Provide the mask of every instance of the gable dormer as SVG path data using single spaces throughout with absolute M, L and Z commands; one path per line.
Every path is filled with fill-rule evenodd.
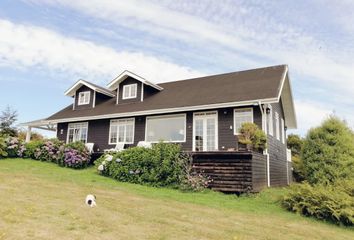
M 69 89 L 65 92 L 65 96 L 69 96 L 74 98 L 73 109 L 74 110 L 88 109 L 95 108 L 95 106 L 104 101 L 110 98 L 115 97 L 115 94 L 107 89 L 88 82 L 84 80 L 79 80 Z
M 139 76 L 129 71 L 125 71 L 122 73 L 108 84 L 108 89 L 113 92 L 115 92 L 117 97 L 115 102 L 118 104 L 128 103 L 141 102 L 147 97 L 152 95 L 164 89 L 158 85 L 154 84 Z

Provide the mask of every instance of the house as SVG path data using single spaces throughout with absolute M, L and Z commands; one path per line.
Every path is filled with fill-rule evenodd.
M 230 150 L 238 149 L 237 142 L 238 130 L 243 122 L 254 122 L 267 134 L 268 142 L 268 148 L 260 157 L 264 163 L 265 184 L 269 186 L 281 186 L 289 183 L 289 165 L 287 157 L 286 138 L 286 129 L 296 128 L 296 118 L 287 65 L 275 66 L 184 80 L 156 84 L 128 71 L 124 71 L 104 88 L 83 80 L 78 81 L 66 91 L 65 95 L 73 99 L 73 104 L 63 109 L 44 120 L 28 123 L 29 128 L 47 125 L 56 127 L 58 139 L 67 142 L 80 141 L 94 143 L 94 151 L 101 152 L 105 149 L 114 147 L 117 143 L 124 142 L 128 147 L 137 145 L 138 141 L 157 142 L 161 140 L 181 144 L 183 150 L 194 152 L 212 153 L 219 152 L 230 156 Z

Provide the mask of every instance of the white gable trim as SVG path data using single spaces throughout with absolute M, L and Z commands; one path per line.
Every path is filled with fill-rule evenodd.
M 95 86 L 85 81 L 80 79 L 70 88 L 65 92 L 65 95 L 68 96 L 72 97 L 75 96 L 76 91 L 83 85 L 88 87 L 94 91 L 98 92 L 111 97 L 112 97 L 116 96 L 111 92 L 107 90 L 108 91 L 104 91 L 103 89 L 98 88 Z
M 144 84 L 148 85 L 160 91 L 161 90 L 163 90 L 163 88 L 158 85 L 148 81 L 142 77 L 138 76 L 138 75 L 127 70 L 125 70 L 117 77 L 110 82 L 107 86 L 108 89 L 112 91 L 116 89 L 120 82 L 124 81 L 126 78 L 131 77 L 143 83 Z

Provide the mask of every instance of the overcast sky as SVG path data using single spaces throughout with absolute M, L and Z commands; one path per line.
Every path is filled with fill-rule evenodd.
M 354 126 L 354 1 L 291 1 L 223 1 L 219 0 L 209 1 L 176 0 L 156 1 L 72 0 L 26 0 L 22 1 L 0 0 L 0 110 L 9 105 L 19 111 L 19 122 L 45 118 L 71 103 L 72 99 L 63 95 L 64 91 L 81 78 L 104 86 L 125 69 L 132 71 L 155 83 L 281 64 L 288 64 L 293 91 L 298 122 L 298 129 L 292 132 L 303 134 L 311 127 L 318 125 L 322 119 L 333 112 Z

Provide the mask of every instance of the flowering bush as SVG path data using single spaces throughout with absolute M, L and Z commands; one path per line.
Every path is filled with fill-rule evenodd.
M 207 184 L 201 184 L 199 176 L 189 175 L 190 165 L 190 158 L 188 155 L 181 153 L 180 145 L 163 143 L 158 143 L 153 146 L 152 149 L 140 147 L 136 147 L 130 148 L 121 152 L 105 154 L 95 161 L 95 164 L 100 174 L 111 177 L 117 180 L 127 182 L 156 186 L 169 186 L 181 188 L 185 190 L 200 190 Z M 198 178 L 197 184 L 193 181 Z
M 25 147 L 22 142 L 20 142 L 17 138 L 13 137 L 10 137 L 6 139 L 5 142 L 7 146 L 7 156 L 10 157 L 22 157 L 25 150 Z
M 64 142 L 55 139 L 32 141 L 23 145 L 17 138 L 9 138 L 2 142 L 0 138 L 0 156 L 19 157 L 31 158 L 36 160 L 52 162 L 64 167 L 76 168 L 82 168 L 87 167 L 90 157 L 88 151 L 85 146 L 82 142 L 77 142 L 69 144 L 64 144 Z M 3 148 L 5 149 L 3 154 L 1 153 Z

